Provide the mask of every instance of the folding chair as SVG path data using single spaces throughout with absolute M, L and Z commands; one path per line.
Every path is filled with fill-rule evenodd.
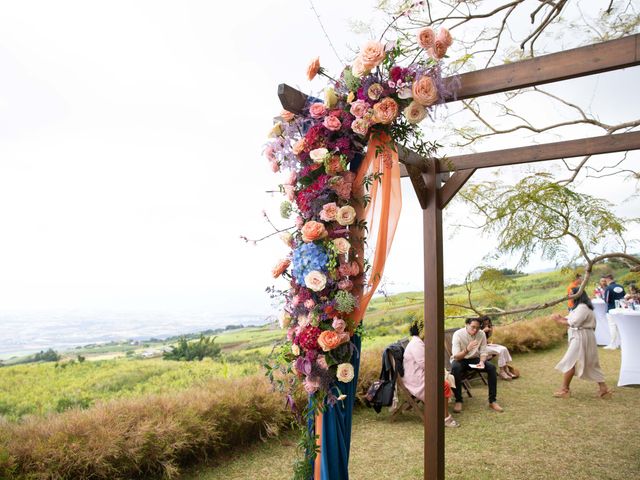
M 397 407 L 392 412 L 390 419 L 393 421 L 397 419 L 399 415 L 407 411 L 417 414 L 424 423 L 424 405 L 422 401 L 412 395 L 404 385 L 401 375 L 397 375 L 396 382 L 396 392 L 398 400 Z M 393 358 L 390 359 L 395 369 L 395 363 Z

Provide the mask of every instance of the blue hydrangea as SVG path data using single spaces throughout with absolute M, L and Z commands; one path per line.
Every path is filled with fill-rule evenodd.
M 298 284 L 304 285 L 304 278 L 310 271 L 317 270 L 323 272 L 327 272 L 327 265 L 329 258 L 323 247 L 314 243 L 304 243 L 293 251 L 292 266 L 292 274 Z

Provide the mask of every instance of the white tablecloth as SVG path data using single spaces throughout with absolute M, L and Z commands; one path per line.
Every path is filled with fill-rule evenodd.
M 609 345 L 611 337 L 610 336 L 608 322 L 606 316 L 606 302 L 599 298 L 593 298 L 592 302 L 594 309 L 594 313 L 596 317 L 596 329 L 595 331 L 596 341 L 598 345 Z
M 615 309 L 608 312 L 617 324 L 620 335 L 621 345 L 621 365 L 618 386 L 631 385 L 640 385 L 640 350 L 638 347 L 640 344 L 640 311 L 635 311 L 627 309 Z

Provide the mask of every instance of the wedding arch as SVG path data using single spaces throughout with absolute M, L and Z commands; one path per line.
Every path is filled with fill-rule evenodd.
M 423 212 L 424 296 L 424 312 L 425 330 L 436 333 L 425 338 L 424 480 L 444 480 L 444 426 L 442 422 L 427 420 L 443 418 L 445 405 L 441 377 L 444 366 L 444 306 L 442 211 L 477 169 L 634 150 L 640 149 L 640 132 L 623 133 L 449 157 L 444 161 L 433 158 L 426 158 L 402 146 L 398 146 L 402 177 L 410 178 Z M 460 75 L 460 87 L 455 94 L 444 100 L 448 102 L 488 95 L 640 65 L 640 34 L 631 36 Z M 282 83 L 278 88 L 278 95 L 284 108 L 290 112 L 299 113 L 309 104 L 307 95 Z

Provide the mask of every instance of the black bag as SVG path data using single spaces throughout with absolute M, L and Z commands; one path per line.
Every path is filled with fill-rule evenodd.
M 368 407 L 373 408 L 379 414 L 383 406 L 390 406 L 393 404 L 397 375 L 403 376 L 404 372 L 402 363 L 403 361 L 404 345 L 400 342 L 396 342 L 385 349 L 382 355 L 382 366 L 379 380 L 375 381 L 369 388 L 365 397 L 365 401 Z

